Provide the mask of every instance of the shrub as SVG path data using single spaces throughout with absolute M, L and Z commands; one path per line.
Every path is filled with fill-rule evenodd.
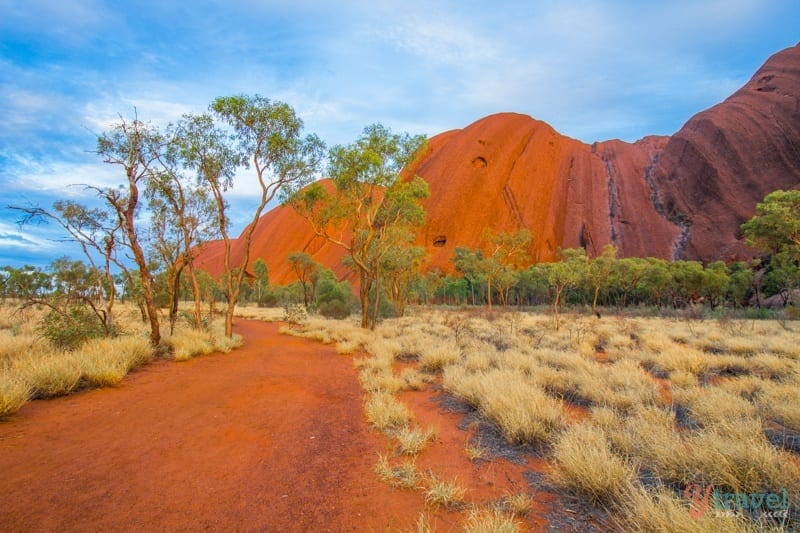
M 37 332 L 44 337 L 54 346 L 61 349 L 74 350 L 89 339 L 102 337 L 106 335 L 105 330 L 96 315 L 90 310 L 82 306 L 75 305 L 68 308 L 65 314 L 51 310 L 45 315 L 37 328 Z
M 349 317 L 351 313 L 349 303 L 341 300 L 331 300 L 319 304 L 317 310 L 319 314 L 327 318 L 338 319 L 343 319 Z

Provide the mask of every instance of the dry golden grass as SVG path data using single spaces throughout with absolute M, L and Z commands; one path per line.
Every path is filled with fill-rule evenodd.
M 286 313 L 284 309 L 279 307 L 261 307 L 251 304 L 246 304 L 244 305 L 237 305 L 234 311 L 235 316 L 250 320 L 261 320 L 267 322 L 275 322 L 282 321 L 284 318 Z
M 425 378 L 414 368 L 405 368 L 400 373 L 398 377 L 402 382 L 402 390 L 422 390 L 426 384 Z
M 615 510 L 625 529 L 643 531 L 749 531 L 754 524 L 738 518 L 707 516 L 697 522 L 689 516 L 685 503 L 672 495 L 693 483 L 707 483 L 729 491 L 799 490 L 800 484 L 797 461 L 765 439 L 764 424 L 775 422 L 800 431 L 800 323 L 779 324 L 773 321 L 746 321 L 613 317 L 599 319 L 564 313 L 562 329 L 555 331 L 549 316 L 520 313 L 483 318 L 477 313 L 420 310 L 416 316 L 384 321 L 370 338 L 355 338 L 351 323 L 343 323 L 344 333 L 329 323 L 326 335 L 335 340 L 357 343 L 371 355 L 355 359 L 371 401 L 376 400 L 376 412 L 394 411 L 398 403 L 391 393 L 408 387 L 406 378 L 391 372 L 395 359 L 419 360 L 419 369 L 431 373 L 441 372 L 444 389 L 468 402 L 500 428 L 511 443 L 546 443 L 551 446 L 552 476 L 556 484 L 594 503 Z M 563 401 L 589 405 L 591 417 L 568 422 Z M 383 417 L 390 432 L 407 426 L 409 414 L 403 405 L 397 417 Z M 479 442 L 467 440 L 465 452 L 474 461 L 486 454 Z M 439 499 L 429 493 L 447 492 L 444 483 L 425 484 L 429 504 Z M 661 398 L 659 377 L 670 394 Z M 605 361 L 598 361 L 597 351 L 605 352 Z
M 623 524 L 626 531 L 632 531 L 644 533 L 663 533 L 667 532 L 684 533 L 715 533 L 719 532 L 742 533 L 756 532 L 756 528 L 742 518 L 733 516 L 726 516 L 716 517 L 712 509 L 702 517 L 691 517 L 684 502 L 677 499 L 668 491 L 663 489 L 650 491 L 637 487 L 628 491 L 621 503 Z
M 185 361 L 198 356 L 210 354 L 214 351 L 213 341 L 206 332 L 186 327 L 187 328 L 178 328 L 175 335 L 165 337 L 165 342 L 172 346 L 173 356 L 176 361 Z
M 435 507 L 443 506 L 448 507 L 452 507 L 464 503 L 467 492 L 465 488 L 458 484 L 457 477 L 451 481 L 447 481 L 439 478 L 431 472 L 426 474 L 424 495 L 426 504 Z
M 800 487 L 800 469 L 787 452 L 779 451 L 768 442 L 761 430 L 761 424 L 756 421 L 739 421 L 716 424 L 712 429 L 699 430 L 687 438 L 687 460 L 695 474 L 692 481 L 708 483 L 720 488 L 726 488 L 734 492 L 761 492 L 765 490 L 779 491 L 784 488 L 796 495 Z
M 82 363 L 82 377 L 88 381 L 92 387 L 115 386 L 119 384 L 128 372 L 151 361 L 153 357 L 152 350 L 147 339 L 143 337 L 121 337 L 114 339 L 95 339 L 85 344 L 81 350 L 83 356 Z
M 430 372 L 440 372 L 446 367 L 457 362 L 460 355 L 460 350 L 456 344 L 445 340 L 445 342 L 437 342 L 424 348 L 420 357 L 420 365 L 423 370 Z
M 501 429 L 508 440 L 515 443 L 539 443 L 548 442 L 556 431 L 560 430 L 566 424 L 561 401 L 548 396 L 543 389 L 533 381 L 522 374 L 508 370 L 489 370 L 477 372 L 470 372 L 460 367 L 450 367 L 444 372 L 443 385 L 447 390 L 475 406 Z
M 688 465 L 686 454 L 687 447 L 683 439 L 675 430 L 675 418 L 673 412 L 652 406 L 642 406 L 632 412 L 624 413 L 608 408 L 593 408 L 591 423 L 601 429 L 607 437 L 613 451 L 629 461 L 639 463 L 660 480 L 680 484 L 692 483 L 694 474 Z
M 481 460 L 489 459 L 490 453 L 488 448 L 482 444 L 480 438 L 477 437 L 472 439 L 467 439 L 464 449 L 466 455 L 470 461 L 475 462 Z
M 515 533 L 521 530 L 522 524 L 517 520 L 513 514 L 508 513 L 496 508 L 490 509 L 475 509 L 471 510 L 463 526 L 464 533 Z
M 420 513 L 413 527 L 410 531 L 413 533 L 434 533 L 436 530 L 434 526 L 430 522 L 428 518 L 424 513 Z
M 525 492 L 507 492 L 504 496 L 502 502 L 503 508 L 518 516 L 525 516 L 532 510 L 533 504 L 533 500 L 529 494 Z
M 795 431 L 800 432 L 800 379 L 781 383 L 761 381 L 761 392 L 757 397 L 757 403 L 763 417 L 769 420 L 773 420 Z
M 396 429 L 404 426 L 413 419 L 413 415 L 408 408 L 391 394 L 386 392 L 374 392 L 369 394 L 365 403 L 365 412 L 369 423 L 376 428 L 383 431 Z
M 14 413 L 23 405 L 28 401 L 32 394 L 32 390 L 30 384 L 26 381 L 18 377 L 8 375 L 4 373 L 0 375 L 0 420 Z
M 716 425 L 742 420 L 743 421 L 755 419 L 756 413 L 756 408 L 751 402 L 720 387 L 694 387 L 692 388 L 682 388 L 674 389 L 672 394 L 674 402 L 685 407 L 691 417 L 705 427 L 712 427 Z
M 385 369 L 380 367 L 366 366 L 359 371 L 359 380 L 364 391 L 369 392 L 379 392 L 394 393 L 400 390 L 404 387 L 405 383 L 403 379 L 393 373 L 390 368 Z M 373 358 L 368 361 L 378 361 Z
M 118 305 L 116 309 L 116 324 L 124 333 L 116 337 L 89 340 L 74 351 L 66 351 L 55 348 L 36 333 L 36 325 L 45 311 L 31 308 L 22 313 L 4 306 L 0 309 L 0 346 L 0 416 L 6 416 L 16 411 L 29 399 L 48 398 L 68 394 L 84 387 L 117 386 L 128 372 L 152 360 L 153 352 L 149 344 L 146 325 L 139 320 L 138 311 L 131 307 Z M 230 339 L 222 334 L 221 324 L 214 324 L 211 332 L 199 332 L 179 322 L 174 335 L 164 335 L 164 344 L 174 346 L 176 359 L 180 360 L 212 351 L 227 351 L 241 344 L 242 340 L 238 335 Z
M 420 476 L 413 461 L 406 461 L 394 466 L 390 464 L 389 459 L 385 455 L 379 454 L 378 461 L 374 468 L 375 472 L 381 480 L 395 487 L 410 489 L 416 489 Z
M 404 426 L 395 431 L 393 435 L 397 442 L 397 453 L 403 455 L 416 455 L 423 451 L 429 443 L 435 440 L 438 436 L 438 430 L 431 426 L 424 430 L 420 428 Z
M 567 429 L 555 443 L 553 451 L 554 466 L 551 476 L 554 482 L 565 489 L 585 497 L 594 504 L 607 505 L 620 501 L 628 490 L 636 476 L 635 466 L 611 451 L 605 432 L 600 428 L 585 424 L 578 424 Z

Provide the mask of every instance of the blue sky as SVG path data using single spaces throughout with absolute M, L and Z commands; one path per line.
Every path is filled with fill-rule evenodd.
M 770 55 L 800 41 L 800 8 L 796 0 L 550 1 L 318 1 L 198 0 L 193 2 L 84 0 L 0 0 L 0 265 L 45 264 L 70 248 L 52 240 L 61 236 L 52 226 L 17 227 L 17 214 L 4 209 L 7 204 L 50 206 L 55 199 L 83 195 L 76 182 L 111 186 L 122 181 L 92 153 L 96 137 L 122 114 L 164 125 L 187 112 L 203 112 L 214 97 L 239 93 L 258 94 L 291 104 L 305 122 L 307 131 L 318 133 L 329 145 L 353 141 L 367 124 L 380 122 L 396 130 L 430 135 L 467 125 L 488 114 L 514 110 L 546 121 L 562 133 L 588 142 L 617 138 L 632 141 L 648 134 L 673 134 L 691 115 L 724 99 L 745 82 Z M 248 215 L 253 189 L 243 182 L 233 191 L 234 222 L 239 230 Z

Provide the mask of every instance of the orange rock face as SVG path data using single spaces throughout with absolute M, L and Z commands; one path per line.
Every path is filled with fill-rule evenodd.
M 293 252 L 305 252 L 313 256 L 316 261 L 331 268 L 338 277 L 351 279 L 350 272 L 342 264 L 345 250 L 315 235 L 307 221 L 297 214 L 291 207 L 280 206 L 271 210 L 261 217 L 253 234 L 248 272 L 256 259 L 263 258 L 267 265 L 271 284 L 285 284 L 298 279 L 286 258 Z M 224 270 L 224 243 L 220 240 L 206 243 L 196 261 L 197 268 L 208 270 L 214 277 L 219 277 Z M 240 263 L 244 254 L 242 242 L 234 239 L 231 249 L 231 262 L 234 266 Z
M 533 236 L 530 253 L 535 262 L 555 260 L 558 249 L 583 246 L 594 256 L 608 243 L 616 245 L 622 256 L 648 256 L 710 260 L 742 258 L 753 254 L 743 244 L 738 226 L 753 214 L 756 203 L 772 190 L 800 187 L 800 44 L 772 56 L 749 83 L 724 102 L 695 116 L 673 137 L 650 136 L 631 144 L 617 140 L 588 144 L 561 135 L 545 123 L 522 114 L 504 113 L 488 116 L 463 129 L 445 132 L 430 139 L 428 152 L 412 170 L 429 183 L 431 196 L 424 202 L 428 219 L 417 240 L 428 250 L 428 267 L 452 272 L 451 260 L 455 246 L 480 247 L 485 227 L 501 232 L 528 228 Z M 267 262 L 273 283 L 286 283 L 294 278 L 285 257 L 293 251 L 306 251 L 341 275 L 347 273 L 341 266 L 342 250 L 315 237 L 307 223 L 288 208 L 278 207 L 262 217 L 255 232 L 251 260 L 262 256 Z M 221 271 L 221 256 L 212 244 L 200 261 L 214 273 Z

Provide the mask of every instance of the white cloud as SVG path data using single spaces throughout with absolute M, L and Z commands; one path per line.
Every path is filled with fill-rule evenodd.
M 4 180 L 7 191 L 13 191 L 18 194 L 45 194 L 57 197 L 82 198 L 95 197 L 93 193 L 86 191 L 84 185 L 95 187 L 113 187 L 123 182 L 125 178 L 119 170 L 99 161 L 95 162 L 75 163 L 63 161 L 46 161 L 17 157 L 12 166 L 15 168 L 13 177 L 8 177 Z M 91 154 L 87 154 L 88 160 Z
M 4 249 L 8 251 L 23 251 L 34 252 L 38 251 L 47 252 L 53 252 L 59 247 L 58 243 L 43 238 L 28 229 L 24 230 L 18 226 L 0 220 L 0 249 Z
M 384 32 L 379 32 L 379 36 L 385 38 L 399 48 L 418 57 L 435 64 L 439 63 L 461 65 L 487 62 L 497 57 L 497 49 L 493 42 L 470 27 L 472 21 L 462 20 L 457 17 L 442 17 L 430 18 L 418 15 L 409 17 L 389 26 Z

